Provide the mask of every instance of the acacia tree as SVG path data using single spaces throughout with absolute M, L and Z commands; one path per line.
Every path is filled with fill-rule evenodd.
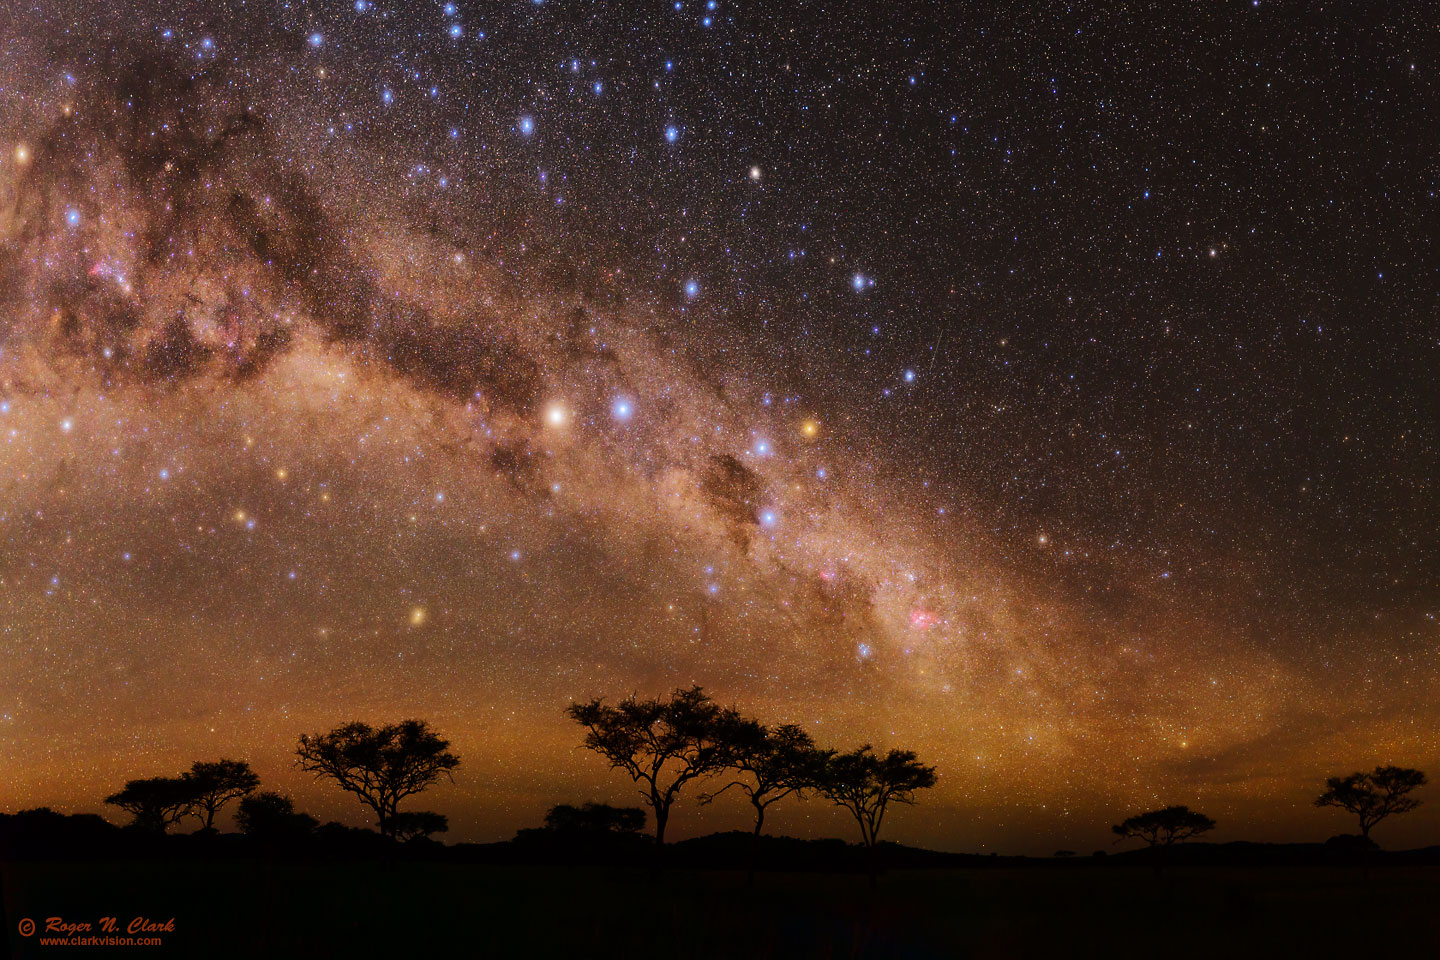
M 733 780 L 719 790 L 701 796 L 702 803 L 708 804 L 732 787 L 744 794 L 755 811 L 754 836 L 761 835 L 766 814 L 770 806 L 790 795 L 802 796 L 805 789 L 815 786 L 833 752 L 819 750 L 808 733 L 796 724 L 786 724 L 772 729 L 755 724 L 739 731 L 745 738 L 736 744 L 731 769 L 748 776 Z
M 1357 816 L 1365 846 L 1369 847 L 1370 831 L 1377 823 L 1392 815 L 1409 812 L 1417 808 L 1423 801 L 1408 795 L 1428 782 L 1425 774 L 1420 770 L 1393 766 L 1377 766 L 1371 773 L 1359 772 L 1343 777 L 1328 778 L 1326 791 L 1314 801 L 1317 807 L 1339 807 Z
M 391 820 L 392 834 L 401 842 L 410 842 L 429 838 L 431 834 L 448 832 L 448 818 L 442 814 L 430 811 L 407 811 L 394 814 Z
M 299 766 L 319 778 L 333 779 L 341 789 L 354 794 L 376 814 L 378 829 L 382 835 L 395 836 L 393 822 L 400 801 L 433 785 L 442 775 L 453 778 L 451 773 L 461 760 L 449 751 L 449 742 L 431 730 L 424 720 L 407 720 L 399 723 L 376 728 L 360 722 L 350 722 L 321 735 L 301 735 L 297 752 Z
M 545 815 L 545 829 L 553 832 L 595 834 L 600 833 L 633 834 L 644 829 L 646 817 L 644 810 L 637 807 L 618 808 L 607 804 L 588 802 L 579 807 L 567 804 L 555 805 Z
M 259 786 L 260 780 L 245 761 L 221 760 L 211 762 L 196 761 L 184 777 L 191 785 L 195 798 L 194 807 L 190 812 L 200 820 L 204 831 L 214 830 L 214 821 L 218 812 L 232 800 L 247 796 Z
M 632 696 L 611 707 L 600 698 L 567 707 L 567 716 L 587 729 L 583 746 L 602 755 L 613 769 L 623 770 L 640 788 L 641 795 L 654 813 L 657 845 L 662 847 L 671 808 L 686 783 L 716 773 L 732 764 L 738 745 L 755 734 L 745 728 L 754 722 L 745 720 L 734 709 L 718 707 L 699 686 L 675 691 L 670 698 L 638 699 Z
M 172 825 L 192 813 L 198 801 L 194 786 L 187 777 L 152 777 L 127 781 L 123 789 L 105 798 L 105 803 L 117 806 L 133 815 L 132 825 L 140 829 L 163 834 Z
M 708 804 L 733 787 L 745 795 L 755 812 L 753 839 L 747 874 L 747 884 L 753 884 L 759 843 L 768 807 L 790 795 L 803 796 L 803 791 L 817 783 L 832 752 L 819 750 L 808 733 L 796 724 L 785 724 L 772 729 L 750 722 L 736 731 L 740 739 L 732 745 L 735 749 L 731 769 L 742 775 L 718 790 L 701 796 L 701 803 Z
M 934 786 L 937 781 L 935 768 L 921 763 L 914 751 L 894 749 L 882 756 L 876 755 L 867 743 L 856 751 L 828 756 L 816 783 L 817 789 L 832 802 L 848 810 L 859 824 L 868 856 L 871 885 L 876 883 L 878 867 L 877 859 L 878 837 L 890 803 L 914 804 L 916 791 Z
M 1165 850 L 1174 844 L 1210 831 L 1216 826 L 1216 822 L 1206 815 L 1189 810 L 1187 806 L 1177 805 L 1129 817 L 1120 824 L 1112 826 L 1112 832 L 1117 835 L 1116 843 L 1129 839 L 1141 839 L 1147 842 L 1152 851 L 1154 872 L 1158 875 L 1161 870 Z
M 240 801 L 236 815 L 236 822 L 243 833 L 265 839 L 277 839 L 301 837 L 311 834 L 318 825 L 318 821 L 309 815 L 295 811 L 293 801 L 288 797 L 272 791 L 264 791 L 247 795 Z

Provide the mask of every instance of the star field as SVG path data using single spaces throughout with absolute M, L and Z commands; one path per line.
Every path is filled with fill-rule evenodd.
M 1200 805 L 1223 824 L 1216 836 L 1318 837 L 1304 810 L 1327 774 L 1382 763 L 1424 766 L 1438 747 L 1436 331 L 1437 52 L 1429 22 L 1403 8 L 1343 16 L 1266 0 L 1179 11 L 919 4 L 900 8 L 712 2 L 266 3 L 37 3 L 0 27 L 0 807 L 92 810 L 127 777 L 173 773 L 195 759 L 235 755 L 321 818 L 355 814 L 290 764 L 295 736 L 349 719 L 425 718 L 450 739 L 464 766 L 426 801 L 450 816 L 453 839 L 501 839 L 555 803 L 628 798 L 562 716 L 571 700 L 700 685 L 768 721 L 800 723 L 822 744 L 906 746 L 940 769 L 933 796 L 895 821 L 895 839 L 947 848 L 1030 852 L 1102 841 L 1117 808 L 1155 802 Z M 831 810 L 799 802 L 775 813 L 776 831 L 836 834 Z M 738 812 L 724 803 L 676 811 L 678 834 L 730 827 Z M 1434 830 L 1429 806 L 1394 832 Z

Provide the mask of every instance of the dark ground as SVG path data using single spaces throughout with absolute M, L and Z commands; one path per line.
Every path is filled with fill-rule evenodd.
M 1144 866 L 1080 861 L 1067 864 L 890 870 L 872 891 L 863 874 L 762 872 L 748 889 L 741 871 L 676 868 L 654 876 L 645 868 L 388 860 L 290 861 L 232 859 L 13 861 L 4 865 L 5 919 L 10 949 L 20 957 L 73 956 L 76 948 L 39 946 L 41 934 L 19 937 L 20 920 L 60 915 L 72 921 L 143 916 L 176 922 L 160 949 L 93 948 L 85 954 L 208 957 L 342 957 L 456 955 L 482 957 L 618 956 L 687 957 L 1323 957 L 1365 953 L 1396 957 L 1440 955 L 1440 867 L 1383 865 L 1371 870 L 1368 882 L 1354 866 L 1176 866 L 1158 880 Z

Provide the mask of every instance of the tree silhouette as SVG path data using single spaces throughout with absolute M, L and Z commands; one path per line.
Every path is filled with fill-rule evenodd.
M 816 782 L 817 790 L 834 803 L 848 810 L 859 824 L 869 860 L 871 884 L 875 884 L 878 870 L 877 851 L 879 834 L 890 802 L 913 804 L 915 791 L 935 786 L 937 780 L 935 768 L 921 763 L 914 751 L 892 749 L 883 756 L 875 755 L 870 744 L 850 752 L 829 756 Z
M 686 782 L 724 770 L 732 761 L 746 721 L 732 709 L 718 707 L 698 686 L 675 691 L 669 699 L 637 699 L 632 696 L 611 707 L 598 698 L 569 706 L 567 716 L 588 729 L 583 746 L 605 756 L 612 769 L 623 769 L 640 788 L 640 793 L 655 815 L 657 845 L 662 846 L 671 808 Z
M 616 807 L 606 804 L 587 802 L 581 807 L 565 804 L 555 806 L 548 811 L 545 818 L 545 829 L 559 832 L 602 833 L 615 833 L 622 834 L 637 833 L 644 828 L 646 817 L 644 810 L 637 807 Z
M 321 735 L 301 735 L 297 753 L 299 766 L 319 778 L 332 778 L 341 789 L 354 794 L 376 813 L 380 834 L 394 836 L 393 822 L 400 801 L 429 787 L 443 775 L 448 777 L 461 760 L 448 750 L 449 742 L 433 732 L 425 721 L 408 720 L 400 723 L 376 728 L 360 722 L 350 722 Z
M 730 768 L 742 775 L 718 790 L 701 796 L 701 804 L 708 804 L 732 787 L 745 795 L 755 812 L 752 847 L 747 874 L 747 885 L 754 882 L 754 865 L 759 853 L 759 843 L 768 807 L 790 795 L 802 796 L 804 790 L 816 784 L 834 751 L 820 751 L 807 732 L 797 725 L 787 724 L 771 729 L 751 721 L 735 729 L 734 755 Z
M 259 786 L 260 780 L 245 761 L 221 760 L 210 762 L 196 760 L 184 778 L 191 784 L 195 797 L 195 804 L 192 812 L 201 822 L 203 830 L 210 831 L 214 829 L 214 821 L 218 811 L 232 800 L 248 795 Z
M 117 806 L 131 814 L 133 818 L 132 825 L 140 829 L 157 833 L 165 833 L 170 826 L 192 813 L 198 801 L 194 785 L 185 777 L 153 777 L 127 781 L 123 789 L 105 798 L 105 803 Z
M 733 744 L 734 755 L 730 768 L 749 777 L 733 780 L 719 790 L 701 796 L 701 801 L 706 804 L 733 787 L 743 793 L 755 811 L 754 836 L 761 835 L 768 807 L 791 794 L 802 795 L 804 790 L 816 784 L 834 751 L 820 751 L 808 733 L 797 725 L 787 724 L 771 729 L 753 723 L 736 731 L 744 738 Z
M 1177 805 L 1133 816 L 1111 828 L 1117 836 L 1116 844 L 1127 839 L 1141 839 L 1146 841 L 1152 851 L 1154 871 L 1158 875 L 1161 871 L 1164 851 L 1174 844 L 1210 831 L 1216 826 L 1216 822 L 1206 815 L 1189 810 L 1187 806 Z
M 281 838 L 308 835 L 318 826 L 318 821 L 308 814 L 295 812 L 293 800 L 276 792 L 265 791 L 247 795 L 241 799 L 236 815 L 236 823 L 244 834 L 265 838 Z
M 1426 775 L 1421 770 L 1391 766 L 1378 766 L 1370 773 L 1359 772 L 1343 777 L 1328 778 L 1326 791 L 1314 801 L 1317 807 L 1338 807 L 1356 815 L 1359 821 L 1362 836 L 1368 845 L 1372 828 L 1387 817 L 1412 811 L 1423 802 L 1408 795 L 1427 783 Z
M 407 812 L 394 813 L 390 821 L 392 834 L 395 838 L 403 842 L 411 842 L 429 838 L 431 834 L 448 832 L 448 819 L 444 814 L 428 811 Z

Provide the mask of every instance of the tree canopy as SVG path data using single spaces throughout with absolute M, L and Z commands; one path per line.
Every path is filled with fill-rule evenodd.
M 644 828 L 646 817 L 644 810 L 637 807 L 617 807 L 607 804 L 588 802 L 579 807 L 567 804 L 557 805 L 548 811 L 545 818 L 545 829 L 559 832 L 600 833 L 636 833 Z
M 732 764 L 740 744 L 756 736 L 755 723 L 740 716 L 735 710 L 718 706 L 698 687 L 677 690 L 668 698 L 639 699 L 632 696 L 611 707 L 598 698 L 569 706 L 567 716 L 587 729 L 584 746 L 604 756 L 612 769 L 623 770 L 640 788 L 640 794 L 655 814 L 657 844 L 662 846 L 671 808 L 685 785 L 695 779 L 712 775 Z
M 755 811 L 754 833 L 758 836 L 762 831 L 766 812 L 771 805 L 793 794 L 800 795 L 817 784 L 834 752 L 818 749 L 810 735 L 798 725 L 786 724 L 772 728 L 748 723 L 738 731 L 742 738 L 736 743 L 730 769 L 741 775 L 718 790 L 702 796 L 702 802 L 708 803 L 732 787 L 743 793 Z
M 436 783 L 442 775 L 449 778 L 461 759 L 449 751 L 449 742 L 431 730 L 424 720 L 408 720 L 376 728 L 361 722 L 347 723 L 324 734 L 301 736 L 297 752 L 300 767 L 322 779 L 331 779 L 342 789 L 355 795 L 375 812 L 380 833 L 395 836 L 393 823 L 400 802 Z
M 197 797 L 193 783 L 187 777 L 152 777 L 128 780 L 123 789 L 105 798 L 105 803 L 117 806 L 131 814 L 136 828 L 163 834 L 172 825 L 191 814 L 197 802 Z
M 882 756 L 875 754 L 870 744 L 857 749 L 828 757 L 816 783 L 820 792 L 835 804 L 848 810 L 859 824 L 865 846 L 875 848 L 890 803 L 914 804 L 916 791 L 933 787 L 937 781 L 935 768 L 921 763 L 915 751 L 892 749 Z
M 442 814 L 430 811 L 407 811 L 394 814 L 391 819 L 391 832 L 394 837 L 403 842 L 411 842 L 429 838 L 432 834 L 448 832 L 448 818 Z
M 192 785 L 195 801 L 192 812 L 201 821 L 202 829 L 213 830 L 215 818 L 220 809 L 233 800 L 247 795 L 259 786 L 260 780 L 246 762 L 223 759 L 216 761 L 196 761 L 184 778 Z
M 1341 808 L 1357 816 L 1364 839 L 1368 840 L 1370 831 L 1376 824 L 1390 816 L 1409 812 L 1417 808 L 1423 801 L 1408 795 L 1428 782 L 1426 775 L 1420 770 L 1395 766 L 1377 766 L 1371 773 L 1357 772 L 1344 777 L 1332 777 L 1327 780 L 1327 789 L 1315 801 L 1315 806 Z
M 242 832 L 248 835 L 271 839 L 309 835 L 318 825 L 317 820 L 308 814 L 296 812 L 291 798 L 272 791 L 263 791 L 250 794 L 241 799 L 236 815 L 236 822 Z
M 1111 828 L 1118 837 L 1117 842 L 1126 839 L 1142 839 L 1152 846 L 1168 846 L 1213 830 L 1217 823 L 1206 815 L 1192 811 L 1186 805 L 1177 805 L 1132 816 Z

